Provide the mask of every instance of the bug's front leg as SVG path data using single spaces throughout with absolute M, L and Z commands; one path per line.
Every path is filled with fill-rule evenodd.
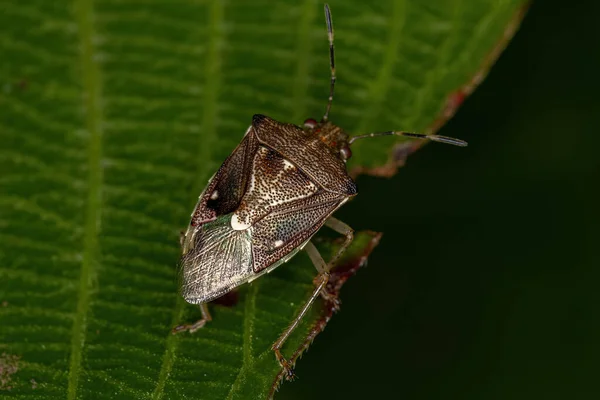
M 304 248 L 315 266 L 319 273 L 314 280 L 315 287 L 313 292 L 296 317 L 273 345 L 272 348 L 278 361 L 284 370 L 286 375 L 286 379 L 291 380 L 294 376 L 292 364 L 285 358 L 281 352 L 282 346 L 301 321 L 319 295 L 329 304 L 333 306 L 336 311 L 339 309 L 339 299 L 327 291 L 326 287 L 330 277 L 330 271 L 343 253 L 348 248 L 354 237 L 352 228 L 343 222 L 332 217 L 327 220 L 326 225 L 332 229 L 346 236 L 346 238 L 340 249 L 329 263 L 325 263 L 317 248 L 309 241 Z
M 354 230 L 350 226 L 334 217 L 330 217 L 326 220 L 325 225 L 335 231 L 345 236 L 344 242 L 334 257 L 330 261 L 327 268 L 330 270 L 333 268 L 341 256 L 347 249 L 350 245 L 354 238 Z
M 329 262 L 326 267 L 326 271 L 330 271 L 335 266 L 343 253 L 345 252 L 352 242 L 354 238 L 354 230 L 347 224 L 333 217 L 330 217 L 326 220 L 325 225 L 346 237 L 342 245 L 334 257 Z M 329 304 L 333 306 L 335 311 L 338 311 L 340 307 L 340 301 L 338 297 L 331 294 L 326 290 L 322 290 L 321 293 L 322 298 Z M 313 264 L 317 265 L 313 259 Z
M 199 305 L 199 307 L 202 314 L 202 318 L 194 323 L 190 324 L 181 325 L 177 326 L 172 329 L 172 333 L 175 334 L 186 331 L 193 333 L 206 325 L 206 323 L 212 320 L 212 317 L 208 309 L 207 303 L 203 303 Z

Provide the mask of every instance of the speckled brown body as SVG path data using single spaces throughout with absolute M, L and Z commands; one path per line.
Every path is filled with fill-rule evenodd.
M 357 193 L 356 185 L 347 173 L 343 149 L 347 147 L 347 135 L 338 127 L 330 123 L 307 124 L 304 129 L 292 124 L 281 123 L 262 115 L 255 115 L 242 141 L 217 171 L 200 197 L 183 240 L 182 273 L 182 293 L 188 302 L 198 304 L 209 301 L 289 260 L 324 224 L 327 218 L 346 201 Z

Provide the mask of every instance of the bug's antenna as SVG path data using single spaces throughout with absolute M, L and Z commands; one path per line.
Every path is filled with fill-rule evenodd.
M 330 71 L 331 69 L 330 93 L 326 110 L 325 114 L 322 118 L 321 122 L 327 122 L 332 103 L 333 99 L 335 82 L 336 82 L 335 64 L 334 45 L 334 36 L 333 25 L 332 21 L 331 12 L 328 4 L 326 3 L 324 6 L 325 16 L 327 28 L 329 45 Z
M 393 135 L 402 136 L 420 139 L 424 139 L 442 143 L 450 144 L 462 147 L 466 147 L 468 143 L 462 140 L 444 136 L 436 135 L 431 135 L 399 131 L 386 131 L 388 132 L 372 133 L 362 135 L 354 136 L 349 139 L 348 144 L 351 145 L 354 141 L 358 139 L 369 138 L 379 136 L 384 136 Z

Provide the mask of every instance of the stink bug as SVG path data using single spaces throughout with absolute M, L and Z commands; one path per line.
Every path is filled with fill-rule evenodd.
M 387 135 L 396 135 L 466 146 L 466 142 L 442 136 L 393 131 L 350 136 L 328 120 L 333 98 L 336 79 L 334 57 L 334 36 L 329 5 L 324 6 L 329 45 L 330 71 L 330 93 L 325 113 L 320 122 L 308 118 L 302 127 L 288 123 L 281 123 L 263 115 L 255 115 L 241 142 L 213 176 L 200 196 L 192 215 L 188 228 L 181 238 L 182 252 L 181 264 L 182 294 L 187 302 L 200 305 L 203 318 L 193 324 L 179 326 L 173 329 L 174 333 L 186 330 L 193 332 L 203 327 L 211 318 L 206 304 L 245 283 L 250 282 L 286 262 L 301 250 L 305 250 L 318 271 L 314 291 L 298 315 L 272 346 L 276 357 L 290 379 L 293 375 L 290 364 L 280 352 L 282 346 L 318 296 L 328 297 L 325 287 L 329 279 L 331 269 L 353 239 L 353 229 L 331 215 L 357 193 L 356 185 L 346 171 L 346 162 L 352 155 L 350 146 L 357 139 Z M 326 263 L 310 239 L 324 225 L 345 236 L 345 241 L 333 259 Z

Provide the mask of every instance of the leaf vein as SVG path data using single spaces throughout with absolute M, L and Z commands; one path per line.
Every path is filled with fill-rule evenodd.
M 454 1 L 454 14 L 450 20 L 452 24 L 451 32 L 446 37 L 443 44 L 437 53 L 438 55 L 436 65 L 431 67 L 430 72 L 426 76 L 427 80 L 423 86 L 419 88 L 411 115 L 413 119 L 407 122 L 407 126 L 414 126 L 422 112 L 426 99 L 430 99 L 432 98 L 431 94 L 434 89 L 439 77 L 439 67 L 443 67 L 447 62 L 450 55 L 451 45 L 457 37 L 457 15 L 460 11 L 461 0 Z M 441 99 L 434 99 L 435 101 L 439 101 Z M 420 129 L 422 127 L 416 127 Z
M 309 63 L 312 44 L 310 32 L 311 23 L 314 18 L 316 10 L 313 0 L 305 0 L 302 5 L 301 17 L 298 24 L 297 37 L 297 46 L 295 54 L 297 58 L 296 63 L 296 74 L 293 85 L 292 118 L 293 123 L 299 123 L 302 118 L 306 116 L 306 105 L 307 89 L 309 78 Z
M 381 109 L 381 105 L 387 94 L 390 86 L 389 82 L 392 75 L 394 66 L 397 62 L 399 47 L 401 43 L 402 32 L 405 24 L 407 11 L 406 0 L 394 0 L 392 15 L 389 19 L 391 26 L 384 57 L 376 79 L 374 79 L 368 91 L 369 105 L 364 112 L 361 120 L 357 125 L 356 133 L 367 133 L 368 126 L 378 114 Z
M 210 156 L 214 142 L 216 138 L 217 110 L 218 92 L 220 88 L 221 72 L 221 51 L 224 45 L 224 32 L 223 28 L 224 16 L 223 3 L 219 0 L 212 0 L 209 11 L 208 38 L 205 70 L 205 83 L 203 93 L 203 135 L 198 151 L 198 178 L 195 182 L 205 182 L 208 177 L 206 171 L 211 171 Z M 152 399 L 162 399 L 166 382 L 173 366 L 176 355 L 177 347 L 176 339 L 172 334 L 167 339 L 166 349 L 156 387 L 152 395 Z M 174 309 L 173 320 L 173 326 L 181 320 L 184 308 L 184 300 L 179 297 Z M 194 196 L 200 191 L 195 191 Z
M 88 162 L 88 182 L 87 205 L 84 225 L 83 254 L 80 271 L 77 306 L 72 328 L 71 351 L 69 365 L 67 396 L 68 400 L 74 400 L 77 396 L 79 382 L 82 372 L 82 356 L 86 337 L 87 315 L 89 307 L 91 288 L 97 262 L 99 249 L 98 238 L 100 226 L 101 204 L 101 189 L 103 177 L 101 161 L 102 153 L 102 124 L 103 118 L 101 104 L 101 79 L 99 65 L 95 60 L 96 52 L 94 41 L 95 34 L 94 23 L 94 12 L 92 0 L 75 0 L 74 11 L 80 38 L 80 66 L 82 79 L 83 99 L 86 128 L 89 134 Z
M 248 370 L 250 370 L 254 361 L 252 354 L 252 346 L 254 327 L 254 320 L 256 316 L 256 299 L 258 292 L 258 283 L 251 284 L 247 294 L 243 320 L 244 324 L 243 344 L 242 345 L 243 353 L 242 365 L 232 385 L 227 397 L 227 400 L 232 400 L 234 395 L 244 382 L 244 377 Z

